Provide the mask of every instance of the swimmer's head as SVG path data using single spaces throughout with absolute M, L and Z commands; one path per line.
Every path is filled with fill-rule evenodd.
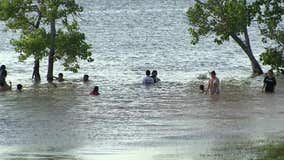
M 85 74 L 83 77 L 83 81 L 85 82 L 89 81 L 89 76 Z
M 204 91 L 204 85 L 200 85 L 199 88 L 201 91 Z
M 93 90 L 98 92 L 99 91 L 99 87 L 97 86 L 95 86 Z
M 151 73 L 150 70 L 146 70 L 146 75 L 149 76 L 150 76 Z
M 20 84 L 17 85 L 17 90 L 20 91 L 22 91 L 23 86 Z

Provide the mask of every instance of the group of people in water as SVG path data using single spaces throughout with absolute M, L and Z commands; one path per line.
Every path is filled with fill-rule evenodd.
M 204 85 L 200 85 L 199 88 L 201 93 L 209 94 L 212 95 L 216 95 L 220 94 L 220 81 L 218 77 L 217 78 L 216 73 L 217 72 L 214 71 L 210 72 L 210 76 L 211 76 L 208 82 L 208 85 L 206 91 Z M 265 75 L 263 83 L 264 83 L 263 88 L 263 90 L 267 93 L 274 93 L 276 84 L 277 84 L 276 79 L 272 70 L 269 70 Z M 7 91 L 12 89 L 12 83 L 7 84 L 6 80 L 7 74 L 6 66 L 5 65 L 1 65 L 0 70 L 0 91 Z M 158 77 L 158 73 L 156 69 L 151 72 L 150 70 L 146 70 L 146 75 L 143 79 L 143 84 L 146 85 L 151 85 L 161 81 Z M 93 90 L 90 93 L 90 95 L 96 96 L 100 95 L 98 86 L 94 86 Z M 59 82 L 64 82 L 65 80 L 62 73 L 58 73 L 58 77 L 53 77 Z M 83 76 L 83 81 L 84 83 L 89 81 L 89 75 L 84 74 L 86 75 Z M 17 84 L 16 88 L 18 92 L 21 92 L 23 87 L 21 84 Z
M 95 96 L 96 96 L 100 95 L 99 91 L 99 87 L 98 86 L 94 86 L 93 90 L 89 93 L 90 95 Z M 53 77 L 59 82 L 64 82 L 65 80 L 63 76 L 63 73 L 59 73 L 58 76 L 59 77 Z M 85 83 L 89 82 L 89 75 L 85 74 L 83 77 L 83 82 Z
M 12 84 L 10 81 L 8 85 L 6 81 L 7 73 L 6 67 L 5 65 L 1 65 L 0 70 L 0 92 L 12 90 Z M 98 86 L 94 86 L 93 90 L 90 93 L 90 95 L 96 96 L 100 95 L 99 91 L 99 87 Z M 64 82 L 65 80 L 63 76 L 63 73 L 59 73 L 58 76 L 59 77 L 53 77 L 59 82 Z M 17 92 L 21 92 L 23 87 L 22 84 L 17 84 L 16 89 Z M 84 74 L 86 75 L 83 76 L 83 82 L 85 83 L 89 82 L 89 75 Z
M 220 82 L 216 75 L 216 73 L 217 72 L 214 71 L 210 72 L 211 78 L 210 77 L 208 84 L 207 89 L 206 91 L 204 85 L 200 85 L 199 88 L 202 93 L 208 93 L 212 95 L 218 94 L 220 93 L 220 89 L 219 86 Z M 150 70 L 146 70 L 146 76 L 143 78 L 143 82 L 141 82 L 145 85 L 150 85 L 158 82 L 161 80 L 156 76 L 158 76 L 158 72 L 155 70 L 152 71 L 152 74 Z
M 151 71 L 150 70 L 146 70 L 146 75 L 143 79 L 143 82 L 141 82 L 145 85 L 150 85 L 158 82 L 161 80 L 157 77 L 158 75 L 158 74 L 157 70 L 153 70 L 151 74 Z
M 210 74 L 211 78 L 209 79 L 207 88 L 206 91 L 204 85 L 200 85 L 199 88 L 201 93 L 209 94 L 212 95 L 216 95 L 220 94 L 220 82 L 218 77 L 217 79 L 216 73 L 217 72 L 214 71 L 210 72 Z
M 216 75 L 216 73 L 217 72 L 214 71 L 210 72 L 210 74 L 211 77 L 208 82 L 208 86 L 206 90 L 205 89 L 204 85 L 200 85 L 199 88 L 201 93 L 209 94 L 212 95 L 216 95 L 220 94 L 220 82 Z M 262 90 L 266 93 L 274 93 L 275 91 L 276 83 L 277 85 L 276 79 L 274 75 L 273 70 L 269 70 L 265 75 L 263 82 L 263 86 Z
M 89 95 L 96 96 L 100 95 L 99 91 L 99 87 L 98 86 L 94 86 L 93 90 L 89 93 L 91 94 Z M 59 77 L 55 77 L 53 78 L 57 79 L 58 82 L 64 82 L 65 80 L 63 76 L 63 73 L 59 73 L 58 76 Z M 89 75 L 85 74 L 83 77 L 83 82 L 85 83 L 89 82 Z
M 209 80 L 207 89 L 206 91 L 204 85 L 200 85 L 199 88 L 202 93 L 208 93 L 212 95 L 218 94 L 220 93 L 219 84 L 220 84 L 219 80 L 216 75 L 216 73 L 217 72 L 214 71 L 210 72 L 211 78 Z M 151 72 L 150 70 L 146 70 L 145 74 L 147 75 L 143 78 L 143 82 L 141 82 L 145 85 L 149 85 L 154 84 L 160 81 L 159 77 L 158 79 L 158 74 L 157 70 L 153 70 L 151 74 Z
M 5 65 L 1 65 L 0 70 L 0 91 L 7 91 L 12 89 L 12 84 L 10 81 L 8 85 L 6 81 L 7 73 L 6 67 Z M 21 84 L 17 84 L 17 91 L 20 92 L 22 91 L 23 86 Z

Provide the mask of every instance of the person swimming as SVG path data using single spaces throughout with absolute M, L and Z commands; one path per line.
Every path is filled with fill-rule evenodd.
M 58 75 L 58 79 L 56 79 L 60 82 L 63 82 L 64 81 L 63 74 L 64 73 L 59 73 Z
M 97 86 L 95 86 L 93 90 L 93 91 L 90 92 L 90 95 L 96 96 L 100 95 L 99 91 L 99 87 Z
M 22 90 L 23 86 L 21 84 L 17 84 L 17 92 L 22 92 Z
M 66 80 L 63 78 L 63 73 L 59 73 L 57 78 L 55 75 L 54 77 L 58 82 L 62 82 Z
M 199 87 L 200 93 L 205 93 L 205 89 L 204 85 L 200 85 Z
M 83 82 L 89 82 L 89 75 L 85 74 L 83 77 Z

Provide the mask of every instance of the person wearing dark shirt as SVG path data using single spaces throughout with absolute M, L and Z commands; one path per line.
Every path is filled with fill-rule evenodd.
M 5 64 L 4 66 L 3 64 L 0 68 L 0 83 L 3 83 L 4 85 L 8 84 L 6 82 L 7 72 Z
M 266 93 L 274 93 L 275 87 L 277 83 L 276 84 L 276 79 L 273 74 L 273 71 L 271 70 L 270 69 L 264 79 L 264 85 L 263 87 Z
M 200 93 L 205 93 L 206 92 L 205 89 L 204 85 L 200 85 L 199 87 Z
M 83 77 L 83 82 L 89 82 L 89 75 L 86 75 L 86 73 Z
M 5 83 L 0 82 L 0 92 L 4 91 L 8 91 L 12 89 L 12 83 L 10 82 L 9 81 L 10 85 L 10 86 L 7 84 L 3 84 Z
M 156 83 L 160 81 L 161 80 L 157 77 L 158 73 L 157 70 L 153 70 L 152 73 L 151 77 L 154 79 L 154 83 Z
M 21 84 L 17 84 L 17 92 L 22 92 L 22 90 L 23 86 Z

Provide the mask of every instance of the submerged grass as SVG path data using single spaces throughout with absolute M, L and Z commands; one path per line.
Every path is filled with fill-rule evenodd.
M 284 160 L 284 142 L 276 144 L 269 144 L 264 146 L 260 148 L 260 151 L 262 151 L 262 155 L 260 155 L 260 157 L 256 160 Z
M 282 141 L 274 141 L 270 142 L 260 141 L 254 142 L 248 141 L 244 141 L 242 142 L 225 144 L 223 147 L 217 148 L 216 148 L 209 153 L 200 155 L 200 160 L 284 160 L 284 142 Z

